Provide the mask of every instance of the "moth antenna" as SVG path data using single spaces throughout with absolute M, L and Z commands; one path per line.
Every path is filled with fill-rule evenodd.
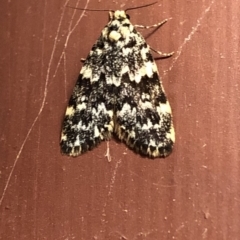
M 157 3 L 157 1 L 149 4 L 148 4 L 140 6 L 129 8 L 126 9 L 125 12 L 131 10 L 142 8 L 143 8 L 153 5 Z
M 67 5 L 66 7 L 79 10 L 94 11 L 109 11 L 107 12 L 111 11 L 115 11 L 114 10 L 108 9 L 95 9 L 81 8 L 69 6 Z
M 114 13 L 114 10 L 110 9 L 94 9 L 82 8 L 74 7 L 67 5 L 66 7 L 79 10 L 94 11 L 113 11 Z M 129 8 L 126 9 L 125 12 L 131 10 L 142 8 L 147 7 L 153 5 L 157 3 L 157 1 L 149 4 L 148 4 L 140 6 Z

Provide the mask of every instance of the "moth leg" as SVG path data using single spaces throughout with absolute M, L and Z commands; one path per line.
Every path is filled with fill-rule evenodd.
M 175 52 L 165 53 L 164 53 L 160 51 L 158 51 L 152 48 L 150 48 L 151 50 L 152 51 L 160 55 L 161 56 L 156 59 L 161 59 L 171 57 L 174 53 Z
M 80 60 L 83 64 L 86 60 L 86 58 L 81 58 Z
M 166 19 L 161 22 L 148 26 L 140 25 L 133 25 L 137 28 L 145 28 L 143 29 L 155 28 L 159 27 L 166 23 L 169 19 L 172 19 L 170 18 L 168 19 Z
M 157 29 L 159 28 L 164 24 L 170 19 L 172 19 L 170 18 L 168 19 L 166 19 L 159 23 L 157 23 L 153 25 L 147 26 L 139 25 L 135 25 L 136 28 L 142 28 L 146 29 L 153 28 L 157 28 Z M 175 52 L 165 53 L 164 53 L 160 51 L 155 50 L 152 48 L 150 48 L 151 50 L 161 56 L 158 58 L 157 59 L 167 58 L 172 56 L 174 53 Z

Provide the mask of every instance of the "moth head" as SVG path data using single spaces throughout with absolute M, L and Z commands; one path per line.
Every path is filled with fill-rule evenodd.
M 124 10 L 117 10 L 115 11 L 111 11 L 109 12 L 109 16 L 110 20 L 119 20 L 121 21 L 125 19 L 130 19 L 129 15 L 127 14 L 126 13 Z

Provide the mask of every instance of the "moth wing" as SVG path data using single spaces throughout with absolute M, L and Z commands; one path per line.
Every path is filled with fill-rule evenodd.
M 144 61 L 142 65 L 136 68 L 134 73 L 127 72 L 122 75 L 122 83 L 119 95 L 119 100 L 117 106 L 115 125 L 114 131 L 121 140 L 125 141 L 128 146 L 143 155 L 151 157 L 166 157 L 171 153 L 175 139 L 174 129 L 173 127 L 171 109 L 160 81 L 156 65 L 149 51 L 148 56 L 148 60 Z
M 100 47 L 103 46 L 102 40 L 100 37 L 93 47 L 89 55 L 85 61 L 74 89 L 68 105 L 63 123 L 61 138 L 61 142 L 60 142 L 62 153 L 72 156 L 77 156 L 97 146 L 102 140 L 110 138 L 111 134 L 113 131 L 113 103 L 109 101 L 110 97 L 107 94 L 106 90 L 108 87 L 105 80 L 104 70 L 100 68 L 96 69 L 97 66 L 101 66 L 101 64 L 96 64 L 96 61 L 101 61 L 101 56 Z

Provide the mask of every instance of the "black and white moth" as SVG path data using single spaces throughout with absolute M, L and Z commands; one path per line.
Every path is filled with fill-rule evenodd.
M 66 110 L 61 137 L 61 147 L 62 153 L 71 156 L 77 156 L 97 146 L 101 141 L 110 139 L 113 133 L 121 140 L 125 142 L 130 148 L 141 154 L 152 158 L 157 157 L 166 157 L 172 152 L 175 136 L 172 119 L 171 109 L 160 80 L 156 64 L 153 58 L 149 47 L 142 36 L 131 23 L 129 15 L 123 10 L 110 11 L 110 21 L 103 29 L 100 36 L 92 48 L 84 63 Z

